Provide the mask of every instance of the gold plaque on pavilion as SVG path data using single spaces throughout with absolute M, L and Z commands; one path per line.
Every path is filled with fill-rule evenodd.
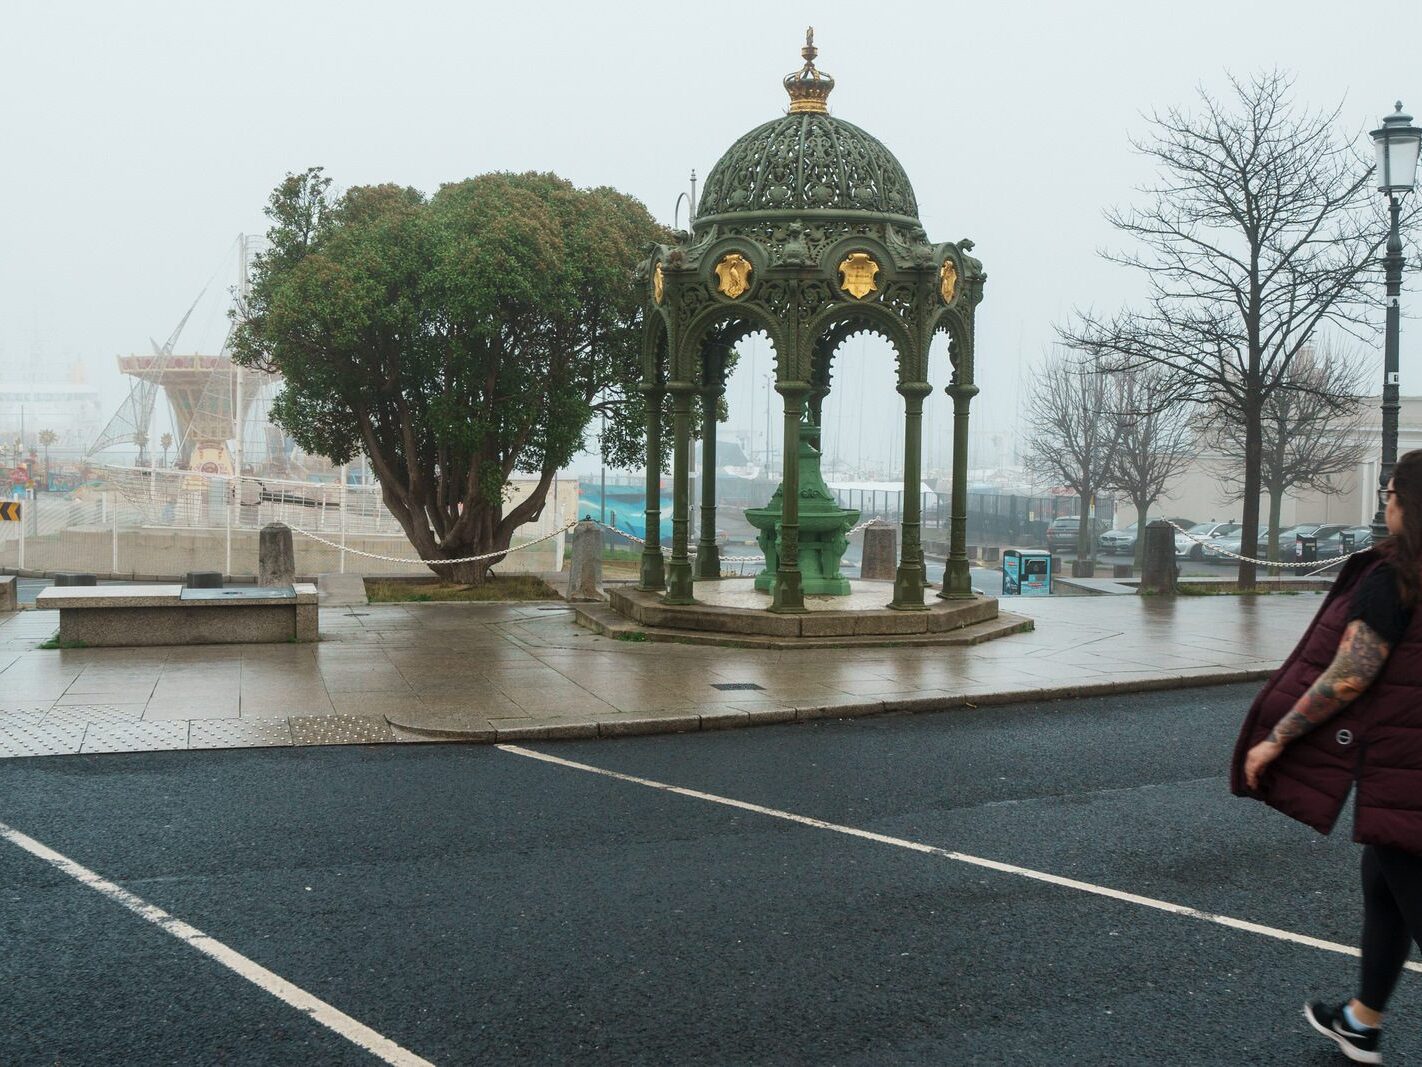
M 878 289 L 875 279 L 880 270 L 879 266 L 867 252 L 855 252 L 849 254 L 839 266 L 841 281 L 841 288 L 857 299 L 861 299 Z
M 659 306 L 663 301 L 664 295 L 664 277 L 662 264 L 659 261 L 655 266 L 652 281 L 652 288 L 654 300 Z
M 955 295 L 958 279 L 958 274 L 955 264 L 950 260 L 944 262 L 940 270 L 940 293 L 945 303 L 952 303 Z
M 718 291 L 730 298 L 735 299 L 748 290 L 752 264 L 738 252 L 725 255 L 716 265 L 714 271 L 718 279 Z

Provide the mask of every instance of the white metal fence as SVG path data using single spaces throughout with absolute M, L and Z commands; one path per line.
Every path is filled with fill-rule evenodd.
M 293 481 L 246 475 L 240 478 L 170 469 L 107 466 L 91 468 L 86 482 L 72 493 L 39 493 L 23 502 L 20 522 L 0 522 L 0 569 L 29 574 L 80 571 L 121 578 L 172 579 L 192 570 L 219 571 L 234 578 L 257 575 L 259 529 L 277 521 L 292 528 L 298 575 L 349 571 L 369 575 L 430 575 L 381 499 L 379 486 Z M 577 483 L 565 481 L 551 489 L 540 519 L 518 529 L 511 547 L 517 549 L 494 568 L 499 573 L 534 573 L 561 569 L 564 537 L 556 532 L 575 516 Z M 535 488 L 535 480 L 513 480 L 507 488 L 508 507 L 525 498 Z

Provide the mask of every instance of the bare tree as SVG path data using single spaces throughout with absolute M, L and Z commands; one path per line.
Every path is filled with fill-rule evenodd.
M 1362 432 L 1365 420 L 1359 392 L 1363 369 L 1362 360 L 1333 350 L 1305 351 L 1292 363 L 1279 388 L 1270 391 L 1261 414 L 1261 483 L 1269 495 L 1268 558 L 1278 561 L 1280 518 L 1283 498 L 1290 490 L 1307 489 L 1329 495 L 1340 492 L 1334 476 L 1354 471 L 1369 446 Z M 1227 488 L 1228 499 L 1241 499 L 1247 490 L 1245 472 L 1238 458 L 1243 440 L 1243 428 L 1227 419 L 1215 417 L 1204 426 L 1208 443 L 1230 458 L 1216 466 Z
M 1159 181 L 1143 189 L 1145 206 L 1131 212 L 1108 212 L 1108 220 L 1135 245 L 1132 251 L 1106 255 L 1109 260 L 1146 272 L 1149 294 L 1145 307 L 1104 317 L 1082 312 L 1061 334 L 1066 344 L 1086 355 L 1122 367 L 1152 364 L 1167 368 L 1192 398 L 1241 430 L 1244 556 L 1255 556 L 1263 454 L 1263 411 L 1274 392 L 1310 387 L 1288 384 L 1290 367 L 1325 323 L 1357 336 L 1374 332 L 1365 316 L 1380 294 L 1371 277 L 1386 225 L 1369 185 L 1370 164 L 1335 130 L 1339 109 L 1313 114 L 1292 102 L 1292 76 L 1275 72 L 1231 82 L 1232 90 L 1222 102 L 1202 90 L 1198 114 L 1175 108 L 1153 115 L 1151 137 L 1133 145 L 1158 166 Z M 1255 566 L 1240 564 L 1239 584 L 1253 585 Z
M 1113 466 L 1107 473 L 1104 486 L 1130 499 L 1137 513 L 1136 565 L 1140 565 L 1143 557 L 1148 509 L 1164 495 L 1166 487 L 1188 467 L 1194 457 L 1195 432 L 1191 418 L 1191 407 L 1180 394 L 1171 375 L 1157 366 L 1142 366 L 1118 372 L 1113 377 L 1116 406 L 1111 416 L 1117 421 L 1118 445 Z
M 1077 558 L 1091 559 L 1095 534 L 1088 519 L 1090 501 L 1106 486 L 1115 462 L 1120 423 L 1114 414 L 1118 407 L 1111 375 L 1081 363 L 1059 357 L 1046 363 L 1036 376 L 1028 401 L 1029 432 L 1024 460 L 1027 470 L 1045 484 L 1067 486 L 1081 498 L 1082 513 L 1078 531 Z

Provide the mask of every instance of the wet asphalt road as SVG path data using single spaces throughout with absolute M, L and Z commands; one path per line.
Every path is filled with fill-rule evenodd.
M 172 913 L 434 1063 L 759 1064 L 1332 1064 L 1344 1061 L 1298 1017 L 1308 995 L 1348 995 L 1357 963 L 1329 952 L 522 757 L 486 746 L 403 745 L 48 758 L 0 761 L 0 819 Z M 1327 840 L 1227 791 L 1222 771 L 1253 687 L 1227 688 L 668 737 L 530 746 L 559 757 L 1356 945 L 1359 910 L 1355 848 L 1343 830 Z M 6 841 L 0 847 L 0 1064 L 350 1064 L 378 1062 L 339 1036 Z M 1387 1062 L 1422 1064 L 1422 975 L 1405 974 L 1394 1005 Z

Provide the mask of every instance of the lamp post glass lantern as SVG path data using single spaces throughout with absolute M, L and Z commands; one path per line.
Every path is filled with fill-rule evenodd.
M 1399 360 L 1400 296 L 1403 259 L 1399 225 L 1401 197 L 1414 189 L 1422 130 L 1412 124 L 1412 116 L 1403 113 L 1400 100 L 1394 112 L 1383 119 L 1382 126 L 1371 133 L 1376 149 L 1376 187 L 1389 201 L 1390 226 L 1384 257 L 1386 305 L 1384 371 L 1382 398 L 1382 450 L 1379 478 L 1379 506 L 1372 524 L 1374 542 L 1388 535 L 1384 514 L 1385 496 L 1383 492 L 1391 478 L 1397 455 L 1398 417 L 1400 405 Z

